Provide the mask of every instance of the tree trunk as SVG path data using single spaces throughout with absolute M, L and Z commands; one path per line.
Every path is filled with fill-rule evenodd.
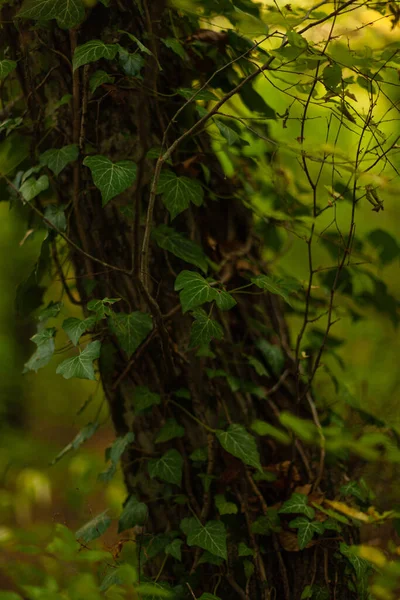
M 118 313 L 146 312 L 152 315 L 153 331 L 129 358 L 112 330 L 97 329 L 96 335 L 101 337 L 100 374 L 117 437 L 133 431 L 135 439 L 124 454 L 122 462 L 127 491 L 146 503 L 149 512 L 145 525 L 138 532 L 146 575 L 174 586 L 180 585 L 190 597 L 187 581 L 196 598 L 206 591 L 224 598 L 299 600 L 305 585 L 319 585 L 342 600 L 356 596 L 348 590 L 344 568 L 334 556 L 343 537 L 335 533 L 300 551 L 295 530 L 288 528 L 290 517 L 281 519 L 282 531 L 272 526 L 266 535 L 258 534 L 252 525 L 261 515 L 268 519 L 295 490 L 311 492 L 316 503 L 328 484 L 325 474 L 320 482 L 319 451 L 306 449 L 298 442 L 282 446 L 269 437 L 260 437 L 259 450 L 264 471 L 275 477 L 259 477 L 256 470 L 223 449 L 213 431 L 238 423 L 248 429 L 257 418 L 277 426 L 281 411 L 291 411 L 298 416 L 310 417 L 310 405 L 306 403 L 280 298 L 272 294 L 236 294 L 237 304 L 227 312 L 214 307 L 213 317 L 223 326 L 223 339 L 212 346 L 213 350 L 200 357 L 197 348 L 188 349 L 193 316 L 183 313 L 174 286 L 176 275 L 188 267 L 185 262 L 150 241 L 149 273 L 141 273 L 142 247 L 152 181 L 156 160 L 148 151 L 160 147 L 168 126 L 165 142 L 168 147 L 199 120 L 192 103 L 187 105 L 174 121 L 170 121 L 186 101 L 174 90 L 191 87 L 196 79 L 202 83 L 217 69 L 209 57 L 200 59 L 192 42 L 202 38 L 192 22 L 160 0 L 133 5 L 117 1 L 110 8 L 97 4 L 80 27 L 69 32 L 52 25 L 42 30 L 32 30 L 26 21 L 21 21 L 18 42 L 12 24 L 5 30 L 19 60 L 18 68 L 32 122 L 32 155 L 44 133 L 44 109 L 52 100 L 71 93 L 71 101 L 58 109 L 56 125 L 39 150 L 78 143 L 80 160 L 61 174 L 57 190 L 59 202 L 67 206 L 69 236 L 81 251 L 70 247 L 68 251 L 74 267 L 79 297 L 72 288 L 67 293 L 89 314 L 85 305 L 93 298 L 121 298 L 112 308 Z M 265 272 L 263 244 L 254 227 L 253 215 L 240 198 L 240 177 L 226 178 L 207 132 L 199 130 L 184 140 L 172 155 L 170 167 L 175 173 L 201 182 L 206 192 L 202 206 L 192 205 L 173 220 L 174 228 L 202 246 L 210 260 L 220 266 L 215 276 L 229 292 L 247 284 L 250 276 Z M 119 67 L 107 65 L 115 80 L 103 85 L 101 94 L 89 94 L 89 78 L 100 65 L 87 65 L 72 74 L 68 64 L 76 47 L 96 38 L 111 44 L 122 29 L 132 34 L 149 48 L 141 78 L 132 79 L 130 85 L 119 85 Z M 170 556 L 163 567 L 164 554 L 152 552 L 153 535 L 180 532 L 181 520 L 194 516 L 204 523 L 222 520 L 228 531 L 228 561 L 205 560 L 198 546 L 183 545 L 182 564 Z M 135 185 L 103 208 L 99 191 L 94 187 L 89 169 L 82 165 L 85 154 L 105 155 L 114 162 L 129 159 L 138 165 Z M 147 461 L 176 448 L 183 460 L 182 488 L 149 478 Z M 264 340 L 284 356 L 284 367 L 274 375 L 273 356 L 268 370 L 254 367 L 247 357 L 262 359 L 259 340 Z M 134 414 L 135 389 L 140 385 L 161 396 L 161 402 L 142 414 Z M 157 444 L 154 437 L 169 418 L 185 428 L 184 436 Z M 220 516 L 213 500 L 218 493 L 237 506 L 237 513 Z M 178 35 L 188 55 L 184 61 L 161 41 Z M 157 195 L 152 220 L 154 226 L 169 222 L 165 206 Z M 226 41 L 222 36 L 201 42 L 209 49 L 215 47 L 222 58 Z M 238 542 L 244 542 L 251 550 L 247 565 L 238 554 Z M 57 269 L 62 270 L 62 245 L 53 246 Z M 218 88 L 229 89 L 229 69 L 219 76 Z M 191 454 L 204 447 L 204 460 L 192 460 Z M 3 8 L 3 21 L 10 20 L 11 9 Z M 332 471 L 330 480 L 335 487 L 338 475 Z M 254 575 L 247 571 L 254 564 Z

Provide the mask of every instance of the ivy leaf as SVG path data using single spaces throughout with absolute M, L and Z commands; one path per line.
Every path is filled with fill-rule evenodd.
M 143 57 L 137 54 L 130 53 L 124 49 L 120 47 L 119 50 L 119 62 L 125 74 L 132 77 L 136 77 L 140 75 L 140 71 L 144 65 L 144 61 Z
M 125 436 L 117 438 L 113 443 L 111 447 L 107 448 L 106 453 L 106 459 L 112 462 L 109 467 L 106 471 L 99 474 L 98 479 L 102 481 L 110 481 L 115 473 L 120 459 L 126 449 L 134 440 L 134 435 L 132 432 L 128 432 Z
M 163 194 L 163 200 L 166 207 L 170 213 L 172 219 L 188 208 L 191 202 L 199 207 L 203 202 L 203 197 L 204 193 L 201 184 L 196 180 L 183 176 L 179 177 L 171 171 L 166 171 L 162 171 L 158 182 L 157 193 Z
M 271 344 L 266 339 L 262 339 L 257 341 L 257 347 L 261 352 L 266 360 L 270 370 L 274 376 L 279 376 L 282 372 L 285 362 L 285 358 L 281 348 L 279 346 Z
M 75 535 L 76 539 L 81 539 L 84 543 L 88 543 L 98 538 L 107 530 L 111 523 L 111 519 L 107 514 L 108 511 L 104 511 L 104 512 L 98 515 L 78 530 Z
M 56 332 L 56 328 L 47 328 L 29 338 L 35 343 L 37 347 L 36 351 L 34 353 L 24 366 L 24 373 L 28 371 L 34 371 L 36 372 L 41 368 L 48 364 L 55 351 L 54 337 Z
M 52 204 L 53 205 L 49 205 L 45 208 L 44 215 L 45 219 L 49 222 L 50 226 L 53 225 L 53 227 L 60 231 L 65 231 L 67 224 L 64 209 L 66 207 Z
M 199 308 L 192 312 L 195 319 L 191 328 L 189 349 L 201 345 L 206 345 L 210 343 L 212 339 L 222 339 L 224 334 L 222 326 L 216 321 L 210 318 L 204 310 Z
M 142 526 L 146 522 L 148 511 L 147 506 L 142 502 L 138 501 L 136 496 L 132 495 L 129 498 L 124 507 L 119 519 L 118 528 L 118 534 L 137 525 Z
M 72 343 L 76 346 L 82 334 L 89 329 L 93 327 L 96 322 L 96 318 L 93 316 L 82 320 L 74 317 L 68 318 L 62 323 L 62 328 L 67 334 Z
M 334 63 L 324 68 L 322 75 L 324 85 L 328 92 L 334 91 L 341 83 L 342 79 L 342 70 L 338 63 Z
M 311 519 L 315 517 L 315 512 L 313 508 L 308 505 L 308 498 L 306 495 L 298 493 L 293 493 L 291 497 L 283 504 L 278 513 L 300 513 L 305 515 Z
M 43 153 L 40 157 L 40 164 L 47 166 L 57 177 L 60 173 L 68 164 L 77 160 L 79 153 L 78 147 L 76 144 L 72 144 L 59 149 L 50 149 Z
M 261 420 L 255 420 L 251 425 L 251 429 L 256 433 L 261 436 L 266 436 L 270 437 L 274 439 L 278 442 L 285 445 L 289 445 L 291 442 L 291 438 L 286 432 L 282 430 L 277 428 L 269 423 Z
M 73 57 L 73 68 L 74 72 L 78 68 L 89 63 L 97 61 L 102 58 L 110 60 L 114 59 L 119 48 L 117 44 L 106 44 L 100 40 L 91 40 L 86 43 L 76 48 Z
M 304 549 L 312 539 L 315 534 L 322 534 L 325 529 L 323 523 L 316 521 L 309 521 L 304 515 L 293 520 L 288 525 L 293 528 L 298 528 L 298 541 L 300 550 Z
M 85 379 L 95 380 L 93 361 L 99 358 L 101 343 L 99 340 L 88 344 L 84 350 L 77 356 L 65 360 L 59 364 L 56 370 L 56 374 L 61 374 L 65 379 L 69 379 L 73 377 Z
M 123 313 L 112 314 L 110 318 L 110 329 L 116 336 L 122 348 L 130 358 L 131 356 L 145 339 L 153 328 L 152 319 L 148 314 L 137 311 L 129 314 Z
M 93 73 L 89 80 L 89 89 L 93 95 L 97 88 L 104 84 L 108 83 L 112 84 L 114 82 L 115 78 L 107 73 L 103 70 L 99 69 Z
M 127 31 L 121 30 L 119 30 L 119 33 L 123 33 L 127 35 L 134 43 L 136 43 L 140 51 L 148 55 L 153 56 L 153 53 L 135 36 Z
M 206 592 L 204 592 L 199 598 L 198 600 L 221 600 L 221 598 L 210 593 Z
M 47 321 L 48 319 L 57 317 L 64 303 L 60 302 L 56 302 L 50 301 L 46 308 L 44 309 L 40 312 L 38 317 L 39 321 L 43 323 Z
M 190 546 L 197 546 L 213 554 L 226 560 L 227 558 L 227 549 L 226 542 L 227 536 L 224 524 L 220 521 L 210 521 L 203 525 L 195 518 L 185 519 L 185 521 L 189 521 L 185 525 L 185 532 L 187 536 L 187 544 Z
M 227 142 L 230 147 L 232 145 L 239 141 L 239 135 L 231 128 L 218 119 L 215 119 L 215 123 L 219 131 L 222 136 Z
M 100 155 L 94 156 L 87 156 L 82 163 L 90 169 L 94 183 L 101 193 L 103 206 L 105 206 L 110 200 L 124 191 L 132 185 L 136 178 L 136 164 L 131 161 L 126 160 L 114 163 L 104 156 Z
M 230 309 L 237 304 L 236 300 L 227 292 L 225 290 L 215 289 L 216 293 L 216 298 L 215 298 L 217 306 L 223 311 L 227 310 L 231 310 Z
M 149 408 L 154 405 L 159 405 L 161 402 L 161 398 L 159 394 L 151 392 L 147 386 L 136 386 L 134 393 L 134 400 L 133 402 L 136 414 L 145 410 Z
M 245 543 L 241 542 L 238 545 L 238 556 L 241 557 L 250 556 L 254 556 L 254 550 L 253 550 L 246 545 Z
M 400 246 L 395 238 L 390 234 L 388 232 L 381 229 L 375 229 L 368 234 L 368 241 L 378 250 L 379 254 L 379 258 L 382 264 L 384 265 L 388 264 L 398 257 L 400 256 Z
M 254 467 L 260 471 L 262 469 L 259 454 L 254 437 L 246 431 L 246 430 L 241 424 L 231 424 L 226 431 L 217 430 L 216 434 L 217 438 L 224 449 L 231 454 L 241 460 L 246 464 Z
M 148 463 L 148 471 L 151 478 L 157 478 L 172 484 L 180 485 L 182 477 L 183 458 L 177 450 L 171 449 L 164 454 L 160 459 L 150 459 Z
M 0 60 L 0 80 L 4 79 L 17 67 L 17 63 L 15 61 L 11 60 L 3 59 L 5 60 Z
M 23 4 L 17 16 L 21 18 L 25 18 L 43 21 L 47 21 L 55 18 L 60 28 L 64 28 L 68 29 L 73 27 L 80 23 L 84 18 L 85 14 L 85 10 L 82 0 L 26 0 Z
M 105 298 L 100 300 L 98 299 L 94 299 L 88 302 L 87 306 L 88 310 L 92 311 L 96 313 L 96 321 L 101 320 L 107 316 L 111 316 L 113 313 L 111 307 L 109 306 L 121 300 L 119 298 Z
M 152 235 L 159 247 L 168 251 L 185 261 L 198 267 L 204 272 L 207 273 L 207 262 L 206 257 L 200 246 L 172 228 L 165 225 L 160 225 L 153 231 Z
M 189 100 L 196 93 L 195 100 L 203 101 L 207 101 L 218 100 L 218 97 L 212 92 L 208 90 L 203 90 L 199 91 L 195 89 L 187 88 L 180 88 L 176 91 L 187 100 Z
M 186 53 L 183 46 L 182 45 L 177 39 L 173 38 L 167 38 L 165 39 L 161 39 L 161 40 L 166 47 L 170 49 L 181 58 L 184 59 L 187 57 Z
M 180 300 L 183 313 L 184 313 L 205 303 L 217 299 L 217 292 L 215 288 L 211 287 L 211 283 L 215 283 L 215 280 L 205 280 L 199 273 L 185 270 L 180 273 L 176 279 L 174 289 L 177 291 L 182 290 L 180 293 Z
M 227 501 L 223 494 L 217 494 L 214 499 L 216 508 L 221 516 L 228 514 L 238 514 L 238 508 L 236 504 L 232 502 Z
M 170 555 L 179 561 L 181 561 L 181 547 L 184 541 L 180 539 L 176 539 L 166 546 L 165 550 L 165 554 Z
M 72 450 L 78 449 L 83 443 L 92 437 L 97 430 L 99 425 L 96 421 L 95 423 L 90 423 L 83 427 L 71 442 L 65 446 L 53 460 L 50 464 L 55 464 L 68 453 Z
M 269 292 L 281 296 L 291 307 L 291 301 L 289 297 L 289 293 L 294 289 L 285 287 L 284 282 L 280 280 L 276 280 L 266 275 L 258 275 L 258 276 L 251 278 L 251 282 L 256 285 L 260 288 Z M 291 287 L 292 282 L 290 282 Z
M 171 418 L 166 421 L 164 425 L 160 430 L 155 440 L 155 443 L 162 443 L 172 440 L 170 439 L 180 438 L 185 435 L 185 431 L 184 427 L 180 425 L 174 418 Z
M 38 179 L 32 177 L 28 178 L 21 186 L 19 190 L 25 201 L 29 202 L 49 187 L 49 181 L 47 175 L 43 175 Z
M 252 523 L 251 527 L 251 531 L 256 534 L 263 535 L 270 535 L 277 532 L 281 531 L 281 526 L 279 517 L 277 509 L 269 508 L 267 514 L 259 517 Z

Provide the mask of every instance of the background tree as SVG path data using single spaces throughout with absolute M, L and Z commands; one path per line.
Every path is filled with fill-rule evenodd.
M 72 354 L 56 367 L 61 376 L 95 379 L 98 370 L 117 438 L 105 455 L 109 466 L 99 477 L 109 482 L 121 460 L 128 495 L 118 528 L 137 542 L 137 571 L 158 589 L 178 597 L 299 598 L 366 598 L 370 565 L 347 545 L 356 540 L 355 523 L 388 518 L 376 513 L 366 517 L 371 492 L 354 482 L 345 487 L 348 456 L 399 458 L 391 431 L 352 436 L 343 415 L 314 390 L 314 378 L 323 370 L 341 396 L 348 392 L 324 358 L 340 344 L 330 330 L 344 310 L 361 319 L 357 303 L 373 305 L 397 321 L 397 304 L 373 269 L 367 269 L 363 238 L 356 237 L 356 215 L 370 203 L 374 212 L 384 211 L 384 195 L 394 191 L 397 172 L 392 156 L 398 141 L 385 132 L 386 116 L 396 109 L 394 93 L 398 46 L 358 54 L 335 38 L 337 23 L 361 6 L 353 1 L 307 7 L 267 8 L 249 1 L 188 3 L 106 2 L 90 6 L 80 0 L 28 0 L 21 6 L 3 4 L 1 77 L 3 101 L 3 135 L 11 141 L 9 163 L 2 167 L 5 196 L 25 206 L 29 228 L 45 234 L 35 271 L 17 289 L 17 309 L 21 315 L 40 309 L 49 275 L 60 278 L 69 302 L 82 307 L 83 319 L 65 315 L 60 333 L 48 321 L 63 312 L 61 300 L 55 297 L 38 315 L 37 349 L 24 368 L 35 371 L 49 363 L 57 340 Z M 278 259 L 295 235 L 306 243 L 307 276 L 295 278 L 280 268 Z M 103 534 L 112 520 L 103 512 L 79 530 L 76 535 L 85 545 Z M 272 87 L 285 82 L 283 110 L 277 114 L 256 86 L 263 76 Z M 398 255 L 398 243 L 379 229 L 371 243 L 381 250 L 382 262 Z M 311 111 L 324 112 L 322 142 L 317 149 L 307 139 Z M 279 121 L 285 129 L 291 119 L 297 124 L 297 140 L 277 143 L 268 122 Z M 334 263 L 322 268 L 314 259 L 315 246 L 322 241 Z M 299 180 L 293 182 L 280 154 L 297 155 Z M 97 418 L 82 430 L 71 446 L 76 448 L 94 434 L 99 425 Z M 396 2 L 376 8 L 396 23 Z M 363 109 L 357 109 L 354 83 L 365 92 Z M 103 591 L 117 580 L 115 567 L 106 576 Z M 360 273 L 369 285 L 356 287 Z M 355 134 L 357 144 L 342 145 Z M 65 274 L 72 264 L 74 281 Z

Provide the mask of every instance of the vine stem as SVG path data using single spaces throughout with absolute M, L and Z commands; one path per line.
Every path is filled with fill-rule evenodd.
M 178 403 L 170 399 L 169 402 L 187 414 L 190 418 L 196 422 L 202 427 L 211 433 L 216 434 L 217 430 L 214 429 L 210 427 L 206 424 L 201 421 L 191 413 L 185 408 Z
M 275 57 L 271 56 L 266 63 L 257 70 L 251 73 L 215 104 L 215 106 L 206 114 L 202 117 L 190 128 L 174 141 L 158 159 L 156 165 L 151 186 L 141 253 L 141 258 L 140 279 L 147 290 L 148 288 L 149 258 L 149 249 L 153 215 L 158 184 L 163 164 L 169 160 L 175 150 L 180 146 L 182 142 L 195 133 L 213 117 L 225 103 L 239 92 L 243 87 L 254 79 L 261 73 L 269 69 Z M 300 35 L 312 28 L 323 23 L 327 20 L 340 14 L 348 7 L 355 3 L 355 0 L 349 0 L 328 15 L 304 27 L 298 32 Z M 290 42 L 286 38 L 281 45 L 281 49 Z M 236 62 L 242 57 L 238 57 L 229 63 L 230 65 Z M 163 145 L 164 145 L 169 125 L 163 137 Z M 184 106 L 196 96 L 195 93 Z M 179 111 L 175 114 L 175 119 L 179 112 Z M 208 84 L 207 80 L 203 87 Z

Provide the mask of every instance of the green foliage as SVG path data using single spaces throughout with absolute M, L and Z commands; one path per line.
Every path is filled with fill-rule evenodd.
M 98 340 L 94 342 L 91 342 L 86 346 L 84 350 L 80 351 L 78 356 L 67 359 L 58 365 L 56 372 L 61 375 L 66 379 L 69 379 L 73 377 L 85 379 L 95 380 L 93 361 L 99 358 L 101 344 Z
M 395 231 L 398 173 L 396 121 L 399 43 L 389 44 L 388 16 L 394 28 L 400 21 L 395 1 L 371 5 L 362 45 L 356 35 L 365 14 L 355 0 L 311 8 L 300 2 L 281 5 L 243 0 L 172 0 L 164 10 L 155 3 L 137 2 L 131 6 L 92 0 L 24 0 L 20 8 L 4 4 L 0 68 L 2 98 L 0 132 L 0 197 L 9 201 L 15 219 L 28 219 L 21 247 L 37 250 L 27 277 L 17 288 L 16 307 L 24 318 L 48 303 L 37 316 L 36 351 L 25 363 L 24 372 L 37 371 L 62 356 L 55 370 L 73 385 L 103 386 L 109 416 L 101 403 L 53 460 L 53 465 L 73 450 L 81 449 L 110 416 L 118 436 L 106 451 L 106 468 L 95 481 L 109 490 L 112 506 L 91 519 L 74 534 L 59 524 L 50 542 L 20 552 L 42 556 L 36 573 L 14 578 L 18 592 L 0 592 L 0 598 L 64 598 L 70 600 L 131 597 L 218 600 L 236 591 L 238 596 L 289 597 L 287 587 L 296 587 L 297 597 L 324 600 L 340 593 L 363 600 L 395 600 L 400 577 L 396 547 L 389 546 L 390 559 L 377 548 L 349 546 L 349 528 L 396 519 L 396 511 L 378 512 L 371 504 L 376 498 L 366 483 L 350 472 L 354 454 L 370 465 L 395 469 L 400 462 L 397 429 L 386 408 L 396 386 L 396 373 L 384 363 L 391 324 L 398 325 L 398 286 L 395 279 L 400 250 Z M 19 506 L 8 493 L 0 494 L 0 511 L 12 511 L 19 526 L 29 522 L 32 498 L 45 498 L 43 480 L 28 472 L 14 484 L 28 490 Z M 308 563 L 311 544 L 329 563 L 306 577 L 287 568 L 292 550 Z M 79 506 L 77 491 L 90 479 L 81 463 L 73 457 L 69 495 Z M 86 545 L 114 535 L 113 520 L 120 535 L 112 552 Z M 378 45 L 373 37 L 374 17 L 382 26 Z M 93 391 L 76 414 L 92 409 Z M 363 337 L 380 343 L 359 352 Z M 58 572 L 66 562 L 74 577 L 61 577 Z M 120 466 L 129 491 L 123 503 Z M 391 370 L 387 391 L 377 388 Z M 70 387 L 71 404 L 83 387 Z M 5 372 L 12 361 L 4 351 Z
M 171 216 L 172 220 L 189 207 L 191 202 L 196 206 L 200 206 L 203 202 L 203 191 L 202 187 L 198 181 L 190 179 L 184 176 L 179 177 L 171 171 L 166 170 L 162 172 L 158 182 L 157 193 L 163 194 L 163 201 Z
M 132 162 L 127 160 L 114 163 L 103 155 L 85 157 L 83 164 L 91 170 L 93 181 L 100 191 L 102 196 L 103 206 L 116 196 L 123 192 L 132 185 L 136 177 L 136 165 Z

